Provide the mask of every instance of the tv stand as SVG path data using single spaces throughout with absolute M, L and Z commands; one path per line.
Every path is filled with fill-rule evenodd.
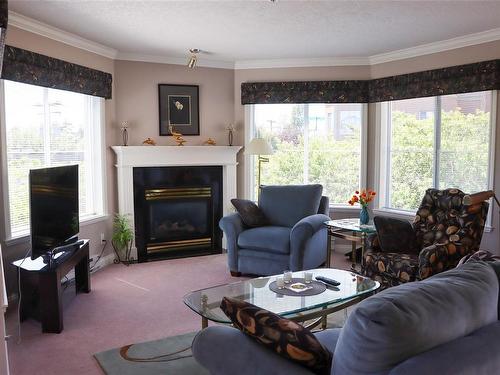
M 49 264 L 45 263 L 45 257 L 40 257 L 33 260 L 29 258 L 21 259 L 12 263 L 19 268 L 20 276 L 21 299 L 20 314 L 21 322 L 30 316 L 42 322 L 42 332 L 51 333 L 60 333 L 63 329 L 63 311 L 61 279 L 74 268 L 75 272 L 75 285 L 76 293 L 89 293 L 91 289 L 89 259 L 89 240 L 84 240 L 81 244 L 72 244 L 73 250 L 67 256 L 64 254 L 54 260 L 51 254 Z

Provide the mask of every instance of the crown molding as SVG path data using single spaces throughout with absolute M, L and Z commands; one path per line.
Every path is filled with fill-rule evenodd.
M 370 61 L 368 57 L 325 57 L 321 58 L 310 58 L 288 59 L 273 59 L 251 60 L 246 60 L 236 61 L 234 65 L 234 69 L 254 69 L 277 68 L 313 67 L 351 66 L 369 65 Z
M 148 55 L 144 54 L 132 53 L 118 52 L 115 58 L 116 60 L 120 60 L 142 62 L 156 63 L 167 64 L 182 65 L 186 66 L 187 64 L 188 56 L 184 57 L 174 57 L 155 55 Z M 236 68 L 234 62 L 216 60 L 212 60 L 204 58 L 200 58 L 198 55 L 197 67 L 208 67 L 213 68 L 232 69 Z
M 19 28 L 23 30 L 37 34 L 62 43 L 94 53 L 111 59 L 115 59 L 118 52 L 116 49 L 94 42 L 84 38 L 49 25 L 36 20 L 14 12 L 9 10 L 8 25 Z
M 365 57 L 333 57 L 311 58 L 283 59 L 241 60 L 234 62 L 230 61 L 212 60 L 199 57 L 197 66 L 204 67 L 241 70 L 246 69 L 251 69 L 313 67 L 358 66 L 368 66 L 412 58 L 480 44 L 500 40 L 500 28 L 417 46 Z M 187 58 L 122 52 L 115 49 L 81 37 L 9 10 L 8 25 L 15 27 L 61 42 L 65 44 L 91 52 L 111 59 L 181 65 L 186 65 Z
M 482 32 L 467 35 L 440 41 L 430 43 L 408 48 L 370 56 L 369 59 L 369 64 L 373 65 L 412 58 L 446 51 L 495 41 L 500 40 L 500 27 Z

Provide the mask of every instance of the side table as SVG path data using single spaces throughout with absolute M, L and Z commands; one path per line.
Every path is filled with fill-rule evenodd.
M 331 268 L 331 255 L 333 250 L 332 245 L 332 238 L 338 238 L 350 241 L 352 246 L 351 258 L 352 260 L 352 271 L 359 272 L 356 268 L 356 245 L 361 243 L 361 264 L 363 261 L 364 253 L 366 249 L 366 240 L 369 234 L 376 233 L 375 226 L 371 224 L 365 225 L 360 225 L 358 218 L 349 218 L 347 219 L 331 220 L 324 223 L 327 228 L 327 262 L 326 267 Z

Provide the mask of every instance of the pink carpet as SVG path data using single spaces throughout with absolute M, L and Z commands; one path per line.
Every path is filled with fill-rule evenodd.
M 91 294 L 81 294 L 71 300 L 64 309 L 64 331 L 60 334 L 42 334 L 40 324 L 32 319 L 22 323 L 22 340 L 20 344 L 16 344 L 17 330 L 17 321 L 16 312 L 12 308 L 7 315 L 7 330 L 13 337 L 9 344 L 10 367 L 12 375 L 59 374 L 103 374 L 92 355 L 95 353 L 132 343 L 152 340 L 199 330 L 201 326 L 201 318 L 183 304 L 182 297 L 190 291 L 214 285 L 241 280 L 230 276 L 226 264 L 226 255 L 209 256 L 152 262 L 132 265 L 128 267 L 121 265 L 111 265 L 93 274 L 91 278 L 92 290 Z M 334 254 L 334 268 L 349 268 L 349 263 L 339 254 Z

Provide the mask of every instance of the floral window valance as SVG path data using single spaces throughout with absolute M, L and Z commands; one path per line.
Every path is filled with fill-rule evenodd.
M 500 59 L 482 62 L 383 78 L 370 80 L 322 81 L 298 82 L 273 82 L 241 83 L 241 104 L 312 103 L 367 103 L 432 96 L 500 89 Z
M 6 0 L 0 0 L 0 74 L 2 70 L 3 54 L 3 53 L 5 45 L 5 37 L 8 21 L 8 4 Z
M 46 87 L 76 92 L 110 99 L 112 95 L 112 75 L 108 73 L 64 61 L 22 49 L 7 45 L 6 44 L 3 59 L 3 70 L 0 78 L 14 81 Z

